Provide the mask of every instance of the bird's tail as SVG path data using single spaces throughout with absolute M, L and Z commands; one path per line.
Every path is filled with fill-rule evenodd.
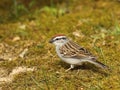
M 98 61 L 90 60 L 89 61 L 89 62 L 103 69 L 108 69 L 109 67 Z

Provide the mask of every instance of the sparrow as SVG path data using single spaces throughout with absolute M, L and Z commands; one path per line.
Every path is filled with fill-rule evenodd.
M 56 52 L 57 54 L 61 59 L 63 61 L 69 64 L 70 64 L 70 68 L 69 68 L 65 71 L 68 71 L 72 69 L 77 65 L 81 65 L 86 62 L 96 65 L 96 66 L 101 68 L 104 69 L 108 68 L 108 66 L 107 66 L 102 63 L 96 60 L 98 59 L 96 57 L 91 54 L 93 53 L 91 53 L 86 49 L 72 41 L 68 38 L 66 37 L 68 36 L 62 35 L 54 35 L 56 36 L 52 37 L 50 41 L 48 42 L 54 44 L 56 48 Z

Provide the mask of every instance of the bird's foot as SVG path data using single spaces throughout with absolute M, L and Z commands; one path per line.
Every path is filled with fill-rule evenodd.
M 69 67 L 65 72 L 67 72 L 75 67 L 73 66 L 75 65 L 70 65 L 70 69 Z

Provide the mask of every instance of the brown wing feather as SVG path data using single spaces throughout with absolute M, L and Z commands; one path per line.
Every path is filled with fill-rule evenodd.
M 81 59 L 90 57 L 94 59 L 96 58 L 88 51 L 84 48 L 75 43 L 71 41 L 68 42 L 60 48 L 60 53 L 63 54 L 64 57 L 75 58 Z

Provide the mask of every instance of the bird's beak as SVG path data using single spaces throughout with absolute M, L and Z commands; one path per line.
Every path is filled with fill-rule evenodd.
M 52 38 L 49 42 L 49 43 L 53 43 L 53 42 Z

